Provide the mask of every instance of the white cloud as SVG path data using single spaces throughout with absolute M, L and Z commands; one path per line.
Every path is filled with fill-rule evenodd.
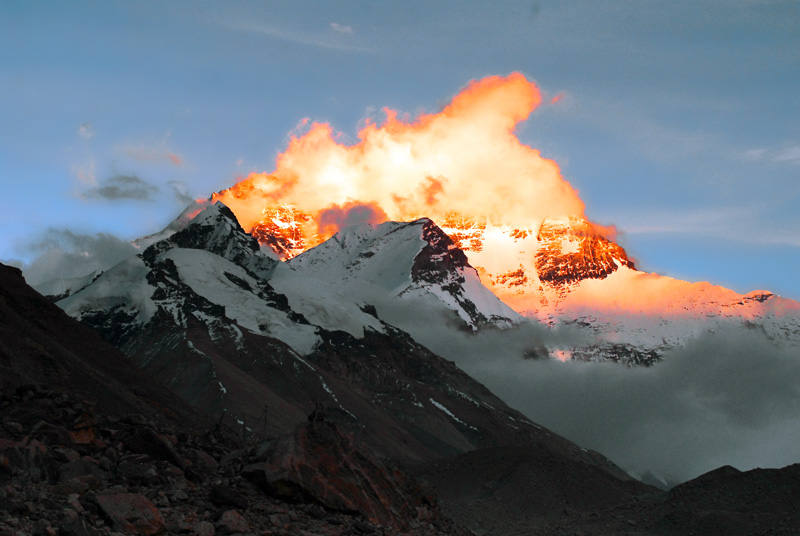
M 369 48 L 343 43 L 338 39 L 332 38 L 328 35 L 309 33 L 293 30 L 288 30 L 262 23 L 238 20 L 226 20 L 222 23 L 233 30 L 260 34 L 275 39 L 306 46 L 343 51 L 358 52 L 372 52 Z M 352 28 L 332 23 L 331 27 L 338 33 L 352 33 Z
M 93 186 L 97 184 L 95 172 L 95 162 L 93 158 L 83 166 L 73 166 L 72 170 L 73 174 L 77 177 L 80 182 L 86 185 Z
M 78 133 L 83 139 L 88 140 L 92 138 L 97 134 L 92 124 L 87 122 L 81 125 L 78 130 Z
M 745 160 L 753 162 L 768 162 L 781 163 L 800 164 L 800 145 L 788 145 L 779 149 L 757 148 L 747 150 L 742 153 Z
M 348 25 L 341 25 L 337 23 L 333 22 L 330 25 L 333 30 L 339 33 L 352 35 L 354 33 L 352 27 Z
M 767 149 L 761 148 L 755 148 L 757 149 L 752 149 L 744 151 L 743 155 L 746 160 L 756 162 L 754 161 L 759 161 L 763 159 L 767 153 Z
M 29 284 L 36 285 L 56 279 L 67 279 L 81 277 L 96 271 L 102 271 L 129 257 L 136 255 L 139 251 L 129 243 L 109 234 L 99 233 L 95 235 L 77 234 L 69 230 L 60 230 L 50 229 L 40 241 L 30 246 L 30 250 L 40 255 L 22 270 Z
M 800 163 L 800 145 L 790 147 L 783 149 L 779 151 L 775 154 L 775 160 L 779 162 L 787 162 Z

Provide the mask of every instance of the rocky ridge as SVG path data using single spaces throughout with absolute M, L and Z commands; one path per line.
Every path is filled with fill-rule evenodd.
M 541 245 L 535 255 L 536 273 L 541 283 L 558 292 L 561 297 L 566 297 L 571 287 L 587 279 L 603 279 L 622 266 L 635 270 L 634 263 L 629 259 L 622 248 L 599 234 L 587 221 L 576 218 L 571 218 L 566 222 L 543 221 L 536 236 Z
M 567 326 L 581 333 L 582 343 L 554 345 L 548 348 L 550 357 L 589 361 L 614 361 L 629 365 L 651 365 L 659 361 L 666 352 L 706 333 L 729 328 L 762 329 L 774 340 L 800 341 L 800 303 L 763 291 L 755 291 L 744 295 L 706 282 L 691 283 L 655 274 L 638 271 L 625 250 L 587 220 L 575 217 L 558 220 L 545 219 L 536 227 L 518 229 L 477 223 L 467 218 L 453 216 L 445 219 L 442 229 L 450 236 L 455 236 L 468 257 L 471 265 L 476 266 L 487 287 L 516 311 L 536 322 L 555 328 Z

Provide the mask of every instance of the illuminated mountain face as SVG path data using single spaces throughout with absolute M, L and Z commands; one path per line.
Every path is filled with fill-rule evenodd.
M 635 270 L 634 265 L 620 246 L 597 234 L 586 221 L 572 218 L 567 222 L 543 222 L 537 235 L 540 246 L 535 256 L 536 271 L 540 281 L 544 284 L 554 288 L 567 289 L 585 279 L 604 279 L 623 265 Z
M 520 312 L 531 315 L 561 301 L 581 282 L 588 279 L 603 279 L 621 267 L 635 268 L 623 248 L 601 235 L 593 225 L 584 219 L 575 217 L 559 220 L 544 220 L 538 227 L 524 228 L 509 228 L 476 223 L 468 218 L 450 216 L 442 227 L 467 254 L 471 263 L 477 267 L 484 277 L 484 283 L 505 301 L 512 304 Z
M 259 243 L 270 248 L 281 260 L 287 260 L 301 253 L 311 246 L 316 244 L 318 237 L 314 234 L 308 237 L 306 229 L 312 220 L 310 215 L 287 205 L 280 205 L 273 208 L 265 208 L 263 212 L 264 218 L 252 227 L 250 234 L 259 241 Z
M 502 299 L 517 302 L 520 312 L 532 313 L 546 307 L 548 303 L 561 301 L 582 281 L 588 279 L 603 279 L 621 267 L 635 269 L 634 263 L 628 258 L 623 248 L 599 234 L 588 221 L 575 217 L 562 220 L 545 220 L 536 228 L 522 229 L 491 225 L 451 212 L 446 214 L 440 229 L 449 237 L 448 245 L 466 253 L 483 277 L 482 281 Z M 320 243 L 320 236 L 314 231 L 318 226 L 312 216 L 290 205 L 280 205 L 262 209 L 263 218 L 253 226 L 250 232 L 262 246 L 269 247 L 281 260 L 287 260 Z

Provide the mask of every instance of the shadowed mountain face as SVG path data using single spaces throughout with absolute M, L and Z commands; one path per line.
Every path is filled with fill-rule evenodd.
M 188 426 L 205 424 L 208 419 L 170 392 L 156 386 L 116 348 L 99 336 L 93 329 L 70 318 L 61 310 L 27 285 L 19 269 L 0 264 L 0 389 L 12 391 L 21 386 L 34 384 L 90 396 L 98 400 L 98 412 L 144 413 L 154 418 L 178 417 Z
M 107 318 L 88 310 L 87 318 L 127 349 L 148 349 L 136 359 L 123 355 L 27 286 L 17 269 L 2 267 L 0 286 L 3 340 L 0 404 L 4 409 L 0 447 L 0 478 L 27 494 L 54 496 L 27 517 L 0 528 L 29 529 L 40 519 L 51 519 L 73 533 L 100 534 L 92 529 L 100 518 L 117 532 L 151 534 L 207 530 L 209 525 L 224 533 L 243 527 L 268 529 L 275 520 L 248 508 L 251 503 L 270 501 L 286 527 L 313 527 L 331 534 L 374 531 L 378 523 L 386 533 L 459 534 L 464 532 L 439 511 L 435 496 L 421 488 L 400 467 L 380 461 L 387 456 L 409 461 L 430 460 L 484 446 L 553 441 L 553 452 L 565 441 L 528 421 L 458 369 L 414 342 L 407 334 L 386 324 L 357 336 L 315 328 L 316 346 L 302 357 L 285 342 L 238 327 L 241 338 L 226 338 L 224 307 L 198 295 L 189 284 L 179 280 L 180 266 L 158 256 L 176 248 L 158 242 L 133 270 L 129 262 L 119 268 L 136 290 L 142 282 L 129 279 L 146 266 L 145 284 L 154 284 L 150 299 L 160 306 L 143 326 L 131 303 L 146 303 L 139 294 L 120 301 L 108 289 L 120 290 L 120 282 L 95 281 L 106 294 L 90 294 L 92 302 L 110 305 L 112 312 Z M 246 413 L 226 418 L 226 435 L 206 417 L 219 414 L 203 395 L 209 390 L 227 390 L 222 413 L 280 400 L 299 417 L 248 423 Z M 310 324 L 300 315 L 291 311 L 285 298 L 255 283 L 254 271 L 265 267 L 255 262 L 243 278 L 230 271 L 224 280 L 259 295 L 259 299 L 303 327 Z M 193 246 L 202 234 L 219 237 L 211 228 L 189 228 L 170 242 Z M 84 515 L 74 519 L 55 513 L 67 496 L 75 495 Z M 231 440 L 240 429 L 248 442 L 263 434 L 270 439 L 249 449 L 233 451 Z M 220 350 L 199 361 L 212 361 L 210 368 L 193 371 L 186 362 L 201 356 L 195 348 Z M 0 502 L 0 511 L 21 512 L 27 507 L 14 496 Z M 599 471 L 614 482 L 615 466 L 597 454 Z M 219 513 L 205 521 L 187 517 L 189 510 L 214 510 Z M 187 390 L 168 378 L 187 373 L 191 372 Z M 236 258 L 247 248 L 224 247 L 218 251 Z M 339 513 L 366 520 L 361 524 L 339 519 Z M 307 423 L 304 411 L 316 404 L 315 418 Z M 182 337 L 176 326 L 190 315 L 197 324 L 186 321 Z M 222 474 L 225 489 L 214 487 Z M 207 432 L 196 436 L 191 424 Z M 308 506 L 292 509 L 284 501 Z M 160 499 L 159 489 L 170 492 Z

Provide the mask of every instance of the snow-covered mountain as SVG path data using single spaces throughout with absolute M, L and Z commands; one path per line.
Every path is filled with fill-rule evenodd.
M 452 315 L 467 331 L 484 324 L 507 324 L 516 315 L 481 285 L 463 254 L 430 220 L 352 229 L 285 264 L 262 253 L 257 241 L 242 230 L 232 212 L 220 203 L 206 207 L 181 229 L 153 243 L 140 254 L 118 264 L 56 303 L 71 316 L 88 324 L 134 359 L 139 366 L 177 391 L 182 397 L 209 412 L 229 416 L 250 432 L 275 433 L 291 429 L 317 405 L 324 406 L 333 419 L 391 457 L 424 459 L 483 446 L 528 440 L 545 433 L 454 366 L 415 342 L 407 333 L 384 321 L 367 299 L 376 291 L 413 309 L 419 299 Z
M 552 328 L 567 326 L 582 335 L 567 343 L 563 337 L 543 350 L 558 359 L 613 360 L 631 364 L 652 364 L 671 348 L 678 347 L 703 334 L 727 328 L 760 329 L 776 340 L 800 341 L 800 303 L 759 290 L 744 295 L 706 282 L 692 283 L 636 270 L 634 263 L 605 230 L 579 217 L 543 221 L 529 228 L 508 228 L 449 213 L 439 225 L 426 218 L 407 223 L 359 224 L 345 229 L 313 248 L 320 240 L 312 217 L 293 206 L 281 205 L 263 210 L 263 220 L 254 227 L 245 242 L 228 244 L 224 235 L 202 246 L 270 281 L 291 303 L 292 308 L 319 326 L 359 336 L 365 328 L 382 330 L 367 306 L 381 308 L 381 304 L 411 308 L 416 304 L 450 317 L 456 325 L 473 332 L 485 327 L 509 327 L 527 318 Z M 134 242 L 142 250 L 162 242 L 161 248 L 190 224 L 199 225 L 209 216 L 204 211 L 212 201 L 196 201 L 162 231 Z M 100 275 L 95 273 L 80 278 L 47 282 L 36 287 L 43 293 L 62 299 L 90 284 Z M 391 315 L 384 306 L 384 318 L 391 317 L 395 326 L 414 333 L 414 322 L 405 322 L 402 314 Z M 275 334 L 283 323 L 265 313 Z M 294 342 L 297 351 L 308 351 Z
M 252 230 L 264 249 L 272 252 L 300 272 L 310 271 L 333 287 L 364 300 L 376 287 L 399 295 L 434 294 L 474 330 L 486 319 L 495 326 L 509 326 L 524 317 L 552 328 L 567 326 L 578 335 L 572 343 L 561 338 L 546 349 L 550 356 L 561 359 L 612 360 L 630 364 L 653 364 L 668 350 L 683 345 L 702 334 L 728 328 L 761 329 L 776 340 L 800 341 L 800 303 L 761 290 L 744 295 L 706 282 L 691 283 L 638 270 L 623 248 L 614 242 L 613 233 L 582 218 L 547 219 L 527 227 L 507 227 L 449 212 L 438 224 L 437 233 L 448 237 L 431 236 L 430 260 L 445 254 L 427 269 L 422 267 L 424 254 L 418 258 L 413 269 L 402 267 L 404 285 L 394 288 L 391 274 L 400 269 L 394 266 L 391 253 L 403 247 L 391 231 L 409 224 L 387 223 L 380 226 L 347 229 L 317 247 L 306 249 L 319 240 L 313 216 L 287 204 L 263 209 L 263 218 Z M 470 264 L 458 277 L 465 280 L 454 287 L 444 280 L 436 282 L 436 266 L 457 267 Z M 459 289 L 468 289 L 472 305 L 459 298 Z M 487 289 L 502 301 L 502 305 L 488 295 Z M 436 254 L 434 240 L 443 242 Z M 408 285 L 407 272 L 412 273 L 412 285 Z M 480 315 L 471 309 L 479 304 Z
M 744 295 L 706 282 L 691 283 L 656 274 L 638 271 L 623 249 L 604 235 L 603 231 L 584 219 L 544 220 L 537 228 L 517 229 L 480 224 L 465 218 L 452 217 L 445 220 L 442 229 L 462 248 L 488 288 L 520 314 L 552 327 L 570 326 L 586 333 L 592 342 L 562 343 L 549 348 L 550 355 L 561 359 L 614 360 L 634 364 L 651 364 L 668 349 L 680 346 L 701 334 L 726 328 L 759 329 L 775 340 L 800 341 L 800 302 L 782 298 L 767 291 L 755 291 Z
M 423 300 L 441 309 L 451 311 L 472 330 L 488 325 L 504 327 L 522 319 L 519 315 L 500 300 L 482 284 L 476 270 L 469 264 L 466 256 L 443 231 L 427 218 L 407 223 L 387 222 L 377 226 L 361 224 L 342 230 L 329 240 L 286 262 L 301 277 L 324 282 L 330 288 L 335 288 L 345 294 L 369 303 L 382 296 L 396 297 L 402 300 Z

